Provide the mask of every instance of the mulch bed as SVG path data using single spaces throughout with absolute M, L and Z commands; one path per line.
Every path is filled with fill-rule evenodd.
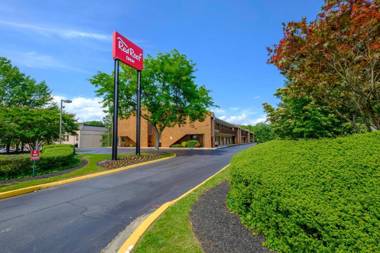
M 243 253 L 248 252 L 253 253 L 272 252 L 264 247 L 262 245 L 265 240 L 262 236 L 256 236 L 241 224 L 239 218 L 234 214 L 230 213 L 226 206 L 226 195 L 229 188 L 228 183 L 224 182 L 218 186 L 204 193 L 193 207 L 190 215 L 194 233 L 200 242 L 203 250 L 207 253 Z
M 115 161 L 111 160 L 106 160 L 98 163 L 98 164 L 106 169 L 114 169 L 143 162 L 159 159 L 162 155 L 159 153 L 150 153 L 148 154 L 142 154 L 139 156 L 133 155 L 129 155 L 126 157 Z

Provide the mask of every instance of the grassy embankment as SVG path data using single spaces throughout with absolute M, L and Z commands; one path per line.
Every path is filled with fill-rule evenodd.
M 228 205 L 234 212 L 238 213 L 246 226 L 265 235 L 267 246 L 279 252 L 379 252 L 380 226 L 380 132 L 341 138 L 303 141 L 273 141 L 250 148 L 240 153 L 233 158 L 231 167 L 188 196 L 169 208 L 147 231 L 136 247 L 134 252 L 203 252 L 192 231 L 189 216 L 191 208 L 201 194 L 226 179 L 232 184 L 228 199 Z
M 77 159 L 83 160 L 87 160 L 87 164 L 80 168 L 70 171 L 66 173 L 50 177 L 45 178 L 41 178 L 35 179 L 31 178 L 26 181 L 18 182 L 13 182 L 9 184 L 4 184 L 0 185 L 0 192 L 3 192 L 22 188 L 41 184 L 48 183 L 65 179 L 77 177 L 94 173 L 107 170 L 110 170 L 96 164 L 102 161 L 111 159 L 111 154 L 81 154 L 77 155 Z M 133 156 L 135 155 L 124 154 L 120 154 L 119 159 L 127 158 L 129 156 Z M 169 154 L 163 154 L 158 157 L 160 158 L 166 157 L 173 155 L 168 153 Z

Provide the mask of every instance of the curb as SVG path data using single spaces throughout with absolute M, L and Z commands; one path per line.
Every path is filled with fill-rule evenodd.
M 163 204 L 146 218 L 132 233 L 128 238 L 122 245 L 118 251 L 118 253 L 131 253 L 134 247 L 138 241 L 146 231 L 154 222 L 158 218 L 171 206 L 191 193 L 203 185 L 218 174 L 220 173 L 230 166 L 230 164 L 228 164 L 221 169 L 193 188 L 189 190 L 177 198 L 173 200 L 167 202 Z
M 173 155 L 166 157 L 150 161 L 135 164 L 107 171 L 98 172 L 82 176 L 61 180 L 59 181 L 42 184 L 37 185 L 18 189 L 4 192 L 0 192 L 0 200 L 25 194 L 41 190 L 71 183 L 85 180 L 97 177 L 116 173 L 142 166 L 158 162 L 174 158 L 177 156 L 174 153 Z

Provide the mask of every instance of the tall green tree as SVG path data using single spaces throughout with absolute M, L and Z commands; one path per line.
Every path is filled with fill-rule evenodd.
M 290 117 L 289 121 L 299 121 L 294 126 L 305 124 L 315 129 L 332 127 L 333 131 L 322 135 L 325 136 L 338 134 L 331 117 L 341 125 L 350 125 L 351 131 L 360 131 L 363 123 L 367 128 L 367 130 L 380 129 L 380 12 L 379 1 L 371 0 L 328 0 L 315 20 L 309 23 L 306 19 L 296 22 L 290 22 L 284 26 L 284 36 L 277 45 L 270 49 L 270 63 L 275 65 L 288 80 L 287 87 L 283 90 L 278 92 L 283 99 L 277 110 L 271 110 L 271 106 L 266 106 L 267 112 L 271 114 L 271 120 L 278 118 L 284 119 L 283 123 L 288 123 L 283 112 L 287 110 L 289 116 L 294 114 L 291 109 L 298 109 L 303 103 L 305 112 L 315 116 L 306 118 L 298 117 Z M 314 135 L 306 131 L 304 135 L 320 136 L 322 131 Z M 301 122 L 309 119 L 311 122 Z
M 17 67 L 13 66 L 9 60 L 3 57 L 0 57 L 0 106 L 8 107 L 11 106 L 43 107 L 52 101 L 51 92 L 45 82 L 37 82 L 30 77 L 22 73 Z
M 263 143 L 269 141 L 270 141 L 276 138 L 276 136 L 273 129 L 271 125 L 263 122 L 253 125 L 241 126 L 244 128 L 254 133 L 255 138 L 255 142 L 259 143 Z
M 0 111 L 0 123 L 1 141 L 9 145 L 13 143 L 13 144 L 17 145 L 21 143 L 28 146 L 31 149 L 41 146 L 44 144 L 51 143 L 59 138 L 59 129 L 60 113 L 58 107 L 42 108 L 33 108 L 22 106 L 24 107 L 3 107 Z M 63 116 L 63 131 L 67 133 L 74 134 L 78 127 L 74 115 L 65 113 Z
M 144 70 L 142 74 L 142 117 L 148 121 L 155 130 L 156 142 L 156 147 L 158 150 L 161 135 L 165 128 L 183 124 L 189 121 L 204 120 L 208 111 L 208 108 L 214 104 L 208 90 L 203 86 L 198 86 L 195 82 L 195 64 L 184 55 L 176 50 L 172 50 L 171 52 L 158 54 L 156 57 L 148 56 L 144 61 Z M 136 106 L 135 92 L 136 88 L 136 73 L 128 67 L 122 65 L 120 75 L 120 117 L 127 117 L 134 114 Z M 103 98 L 103 105 L 112 114 L 113 96 L 113 76 L 110 74 L 100 72 L 89 80 L 97 89 L 96 94 Z
M 291 139 L 310 138 L 336 137 L 337 136 L 352 133 L 353 130 L 350 124 L 343 119 L 333 113 L 333 112 L 329 107 L 319 104 L 314 100 L 306 95 L 302 96 L 295 95 L 293 90 L 289 88 L 284 88 L 277 91 L 276 96 L 282 100 L 276 108 L 275 108 L 268 104 L 264 104 L 264 108 L 267 114 L 267 118 L 271 124 L 273 131 L 281 138 Z
M 108 113 L 107 113 L 103 119 L 104 125 L 107 131 L 102 135 L 102 146 L 104 147 L 108 147 L 112 145 L 112 128 L 113 124 L 112 119 L 112 115 Z
M 0 145 L 5 145 L 8 153 L 11 146 L 19 147 L 23 148 L 25 144 L 32 148 L 43 143 L 50 143 L 59 138 L 59 110 L 57 106 L 53 104 L 51 92 L 45 82 L 38 82 L 22 73 L 17 67 L 13 66 L 9 60 L 0 56 Z M 63 130 L 68 133 L 73 133 L 78 127 L 73 115 L 63 113 Z

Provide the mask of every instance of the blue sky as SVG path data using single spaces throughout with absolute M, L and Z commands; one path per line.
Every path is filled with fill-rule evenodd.
M 293 20 L 299 20 L 304 16 L 310 19 L 315 17 L 323 4 L 322 0 L 307 1 L 303 0 L 263 0 L 209 1 L 203 0 L 181 1 L 160 1 L 126 0 L 122 1 L 56 0 L 2 0 L 0 4 L 0 56 L 7 57 L 24 72 L 39 81 L 45 80 L 58 100 L 61 97 L 73 99 L 74 103 L 66 107 L 68 111 L 76 113 L 79 120 L 101 119 L 103 113 L 95 97 L 94 88 L 87 80 L 98 71 L 111 72 L 113 65 L 111 54 L 111 33 L 116 30 L 141 46 L 146 54 L 154 55 L 160 52 L 167 52 L 174 48 L 185 54 L 197 64 L 197 83 L 202 84 L 211 90 L 211 94 L 219 108 L 214 110 L 218 117 L 239 124 L 251 124 L 266 119 L 262 107 L 263 102 L 276 104 L 277 100 L 273 96 L 274 91 L 283 85 L 284 81 L 278 70 L 267 63 L 267 47 L 277 43 L 282 36 L 282 23 Z

